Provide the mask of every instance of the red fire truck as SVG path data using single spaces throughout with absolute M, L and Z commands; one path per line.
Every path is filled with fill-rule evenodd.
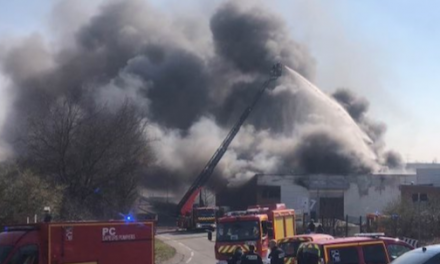
M 54 223 L 40 223 L 5 227 L 0 234 L 0 263 L 38 264 L 120 264 L 124 263 L 137 264 L 154 264 L 154 222 L 116 222 L 76 222 Z
M 366 216 L 366 231 L 369 232 L 385 232 L 386 230 L 385 226 L 386 222 L 390 220 L 391 216 L 379 214 L 380 213 L 368 213 Z
M 250 206 L 247 211 L 230 212 L 224 217 L 218 219 L 217 226 L 217 234 L 215 246 L 215 251 L 216 259 L 221 263 L 225 263 L 233 254 L 237 247 L 241 247 L 244 253 L 249 250 L 249 245 L 254 245 L 257 251 L 263 259 L 267 260 L 267 256 L 269 251 L 269 242 L 272 238 L 277 240 L 295 235 L 295 213 L 293 209 L 287 209 L 285 204 L 274 204 L 266 206 Z
M 192 211 L 188 211 L 184 216 L 179 216 L 177 224 L 178 227 L 188 230 L 215 230 L 216 224 L 215 225 L 216 220 L 216 216 L 217 208 L 215 207 L 193 207 Z

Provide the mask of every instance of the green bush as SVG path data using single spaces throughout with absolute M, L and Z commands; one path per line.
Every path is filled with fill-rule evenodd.
M 45 206 L 49 206 L 51 208 L 52 214 L 57 215 L 62 201 L 62 187 L 53 186 L 48 183 L 29 171 L 20 171 L 15 164 L 2 164 L 0 167 L 0 223 L 5 224 L 26 223 L 28 216 L 33 222 L 34 215 L 38 215 L 40 218 L 43 217 L 43 210 Z

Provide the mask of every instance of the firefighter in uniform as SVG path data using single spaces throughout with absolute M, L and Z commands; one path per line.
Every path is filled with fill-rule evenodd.
M 249 245 L 249 252 L 248 252 L 243 255 L 241 260 L 241 264 L 263 264 L 262 258 L 256 253 L 255 252 L 255 246 L 253 245 Z
M 308 244 L 304 246 L 302 244 L 298 250 L 297 257 L 297 264 L 319 264 L 320 262 L 321 253 L 318 246 L 313 244 Z
M 308 224 L 308 228 L 312 234 L 313 233 L 315 232 L 315 226 L 314 219 L 311 219 L 309 225 Z
M 243 252 L 241 247 L 239 245 L 235 250 L 233 256 L 228 260 L 228 264 L 241 264 L 241 259 L 243 255 Z
M 284 258 L 285 254 L 283 250 L 278 247 L 277 244 L 276 240 L 271 240 L 269 244 L 271 251 L 268 257 L 270 260 L 270 264 L 284 264 Z

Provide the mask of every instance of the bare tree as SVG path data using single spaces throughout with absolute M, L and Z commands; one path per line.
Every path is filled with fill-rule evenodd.
M 146 122 L 133 106 L 127 101 L 119 109 L 110 109 L 104 106 L 99 108 L 95 106 L 83 105 L 64 99 L 56 102 L 44 112 L 29 117 L 27 133 L 24 141 L 26 150 L 23 160 L 25 165 L 33 169 L 47 180 L 55 184 L 66 186 L 67 191 L 64 198 L 65 210 L 60 211 L 63 217 L 75 217 L 74 211 L 88 210 L 105 217 L 110 212 L 127 210 L 135 198 L 136 188 L 139 181 L 139 168 L 148 162 L 148 146 L 145 131 Z
M 389 204 L 384 211 L 384 214 L 391 216 L 383 221 L 386 233 L 399 236 L 414 238 L 419 238 L 425 241 L 428 241 L 440 235 L 440 206 L 435 200 L 431 201 L 423 202 L 419 204 L 407 199 L 403 199 Z

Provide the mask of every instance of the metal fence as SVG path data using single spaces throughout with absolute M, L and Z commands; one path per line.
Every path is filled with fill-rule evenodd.
M 346 215 L 344 219 L 333 218 L 329 218 L 321 217 L 319 223 L 323 226 L 324 233 L 329 234 L 336 237 L 341 237 L 352 236 L 357 233 L 363 232 L 362 217 L 355 217 Z
M 432 229 L 428 230 L 425 232 L 417 232 L 416 228 L 408 228 L 406 222 L 397 217 L 390 218 L 380 222 L 375 222 L 369 221 L 364 217 L 360 216 L 358 217 L 346 215 L 344 219 L 336 218 L 331 218 L 321 217 L 320 219 L 316 219 L 315 224 L 315 232 L 317 232 L 317 226 L 322 225 L 323 233 L 331 235 L 335 237 L 346 237 L 353 236 L 357 233 L 385 233 L 386 236 L 399 238 L 416 247 L 421 245 L 432 244 L 434 238 L 432 232 L 428 234 Z M 309 232 L 308 227 L 310 219 L 304 219 L 303 226 L 296 227 L 299 234 Z M 417 237 L 417 233 L 421 233 L 422 239 Z M 414 227 L 419 225 L 413 224 Z
M 364 216 L 351 216 L 347 215 L 343 218 L 330 218 L 322 217 L 315 221 L 315 226 L 321 225 L 324 233 L 338 237 L 352 236 L 357 233 L 366 233 L 379 232 L 391 237 L 408 237 L 417 238 L 417 224 L 412 224 L 413 228 L 407 226 L 406 222 L 402 221 L 398 218 L 392 218 L 379 222 L 374 222 L 368 221 Z M 433 235 L 429 233 L 432 229 L 421 233 L 421 237 L 428 239 Z M 307 221 L 302 229 L 302 233 L 306 233 L 309 222 Z
M 318 230 L 318 226 L 322 226 L 322 233 L 328 234 L 337 237 L 353 236 L 355 233 L 365 232 L 365 228 L 364 226 L 362 217 L 355 217 L 346 215 L 346 217 L 341 219 L 340 218 L 336 218 L 322 217 L 315 220 L 315 232 L 319 232 Z M 297 226 L 297 233 L 301 234 L 304 233 L 310 232 L 308 226 L 310 222 L 310 219 L 304 218 L 302 226 Z

